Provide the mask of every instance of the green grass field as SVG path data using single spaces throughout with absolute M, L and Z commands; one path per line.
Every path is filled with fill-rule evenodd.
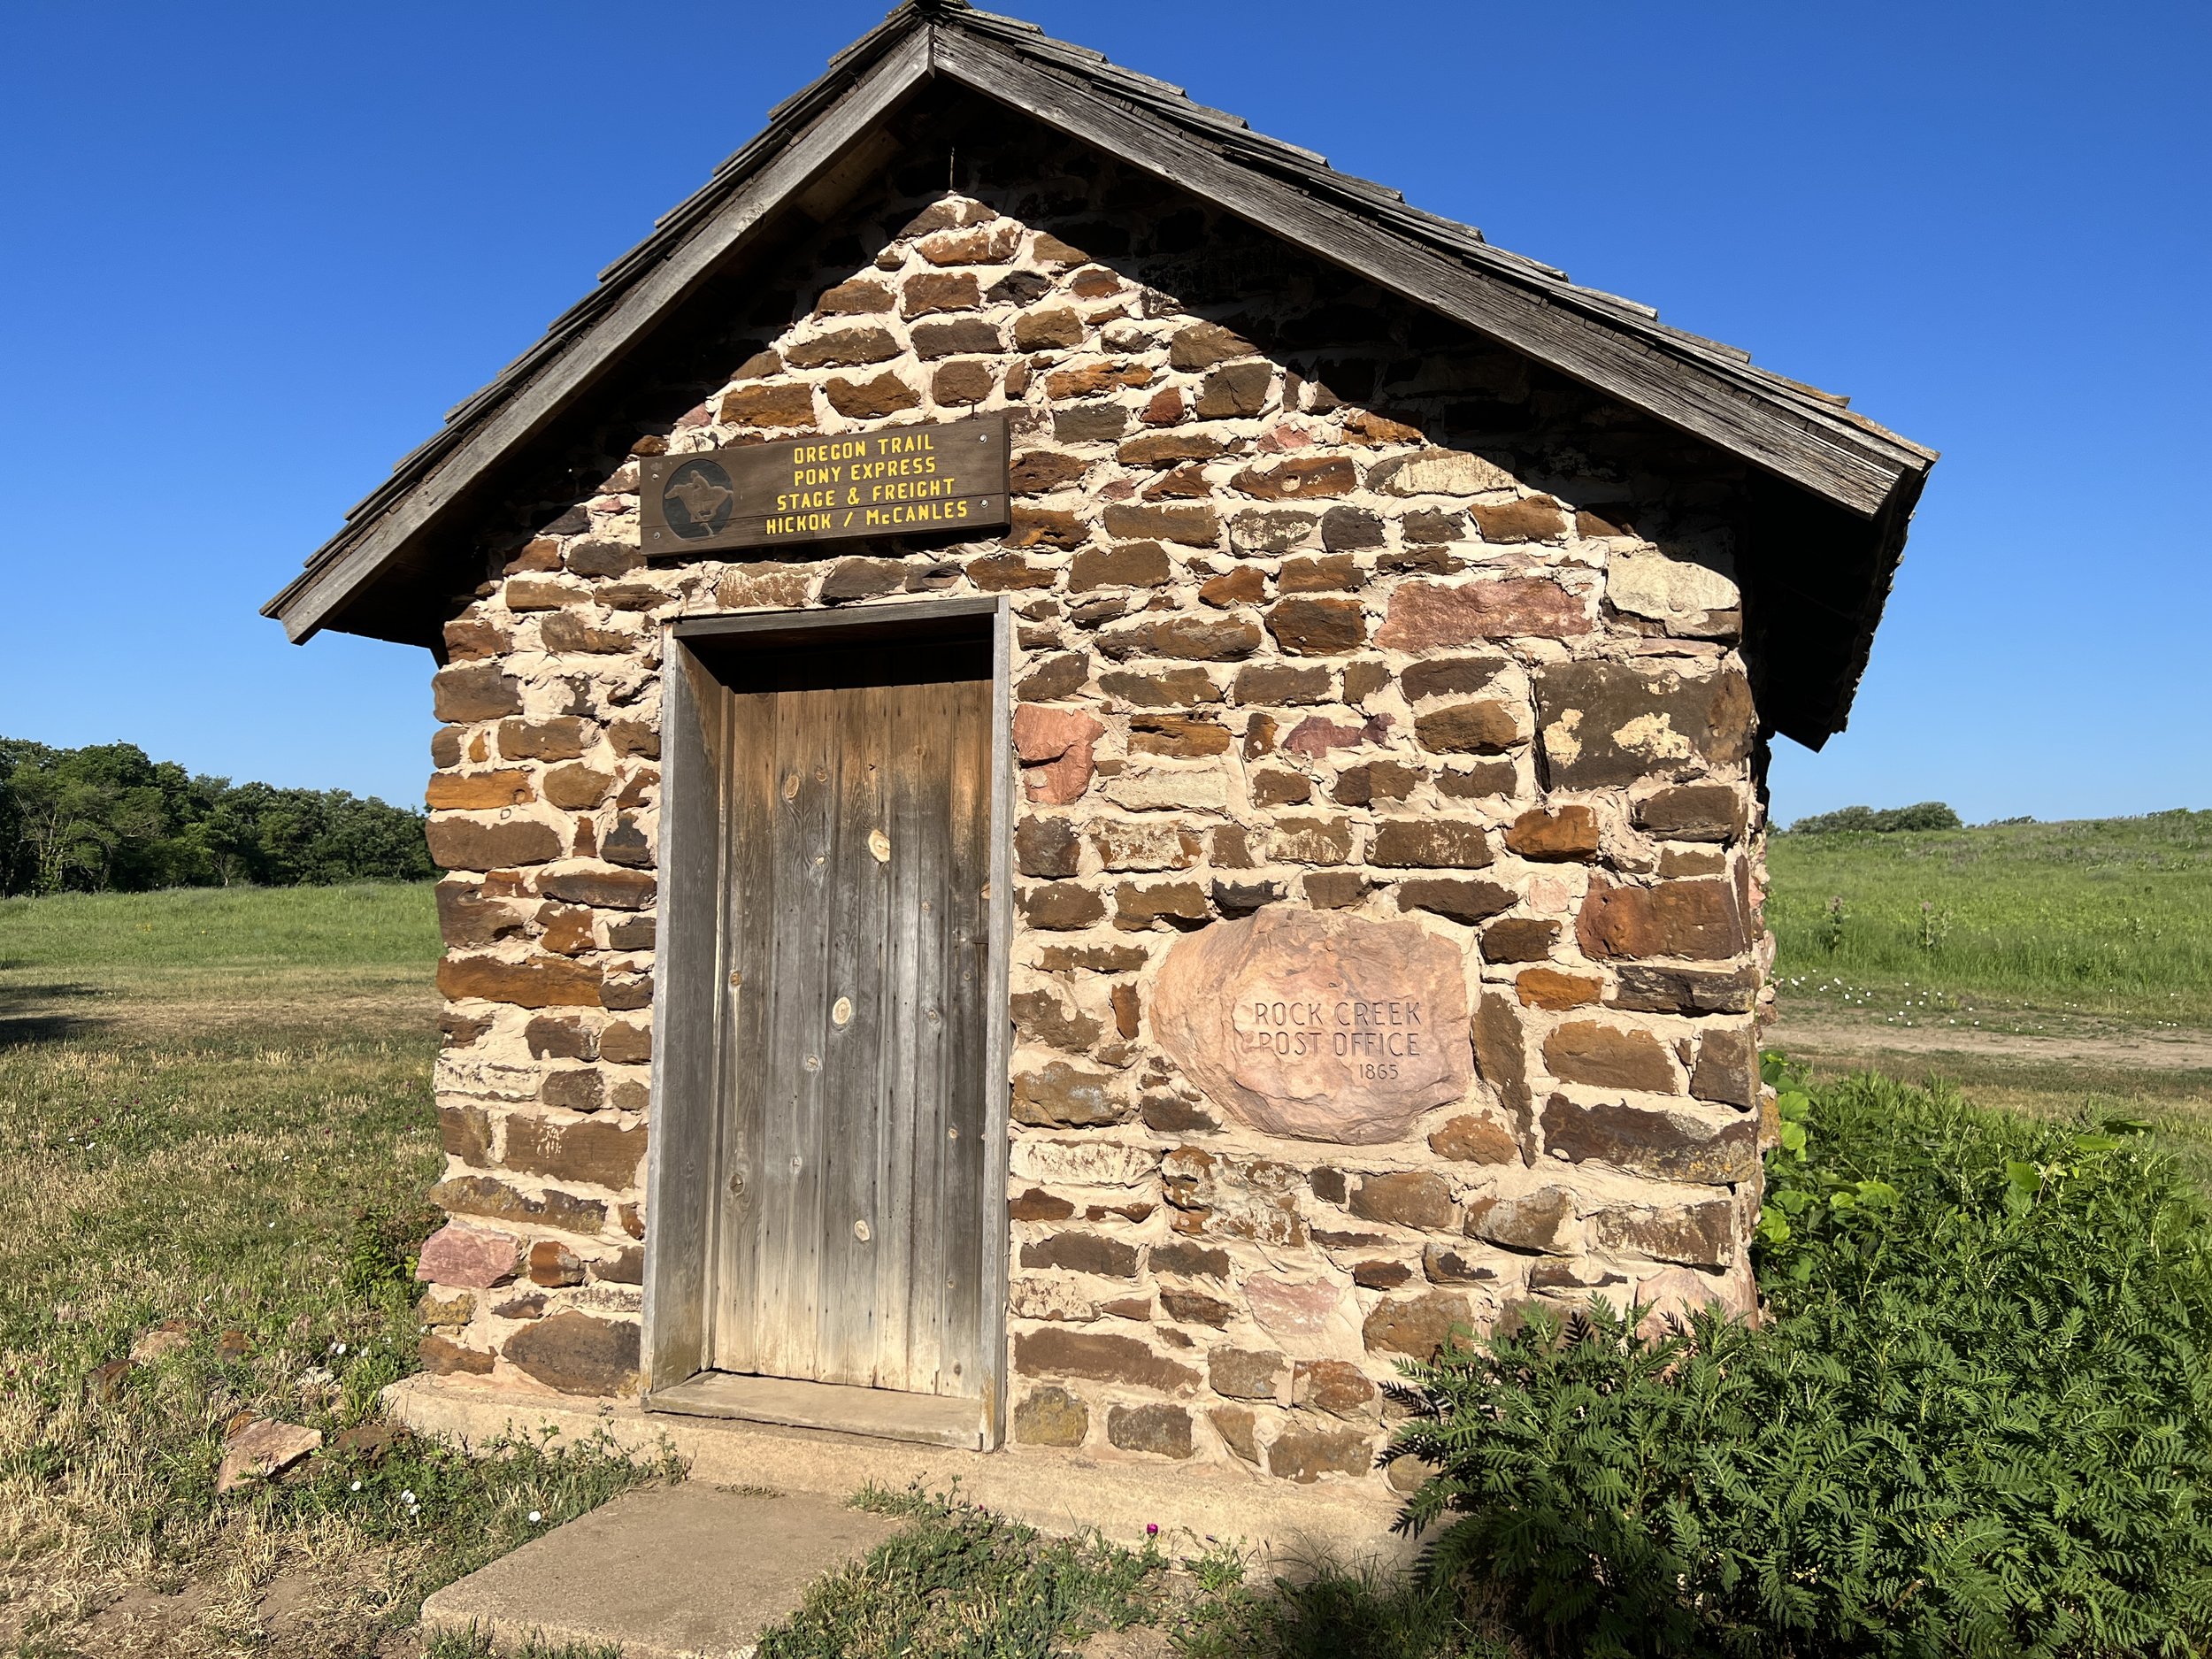
M 2139 818 L 2006 826 L 1895 834 L 1780 835 L 1770 839 L 1769 920 L 1778 942 L 1778 971 L 1793 999 L 1824 998 L 1893 1015 L 1916 1002 L 1924 1013 L 1978 1006 L 1998 1016 L 2055 1012 L 2106 1016 L 2144 1025 L 2212 1024 L 2212 812 L 2177 811 Z

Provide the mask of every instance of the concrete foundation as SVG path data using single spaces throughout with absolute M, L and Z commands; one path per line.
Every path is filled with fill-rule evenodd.
M 687 1462 L 693 1480 L 703 1485 L 753 1487 L 841 1502 L 868 1483 L 896 1490 L 918 1481 L 933 1492 L 957 1488 L 960 1497 L 1051 1532 L 1066 1535 L 1093 1528 L 1111 1540 L 1134 1545 L 1156 1524 L 1164 1548 L 1192 1548 L 1204 1540 L 1240 1540 L 1284 1571 L 1324 1560 L 1344 1565 L 1402 1563 L 1415 1547 L 1390 1531 L 1396 1506 L 1363 1486 L 1296 1484 L 1217 1467 L 1102 1465 L 1079 1455 L 1029 1448 L 1018 1455 L 959 1450 L 765 1425 L 648 1412 L 634 1405 L 532 1398 L 459 1380 L 418 1374 L 391 1386 L 383 1396 L 388 1412 L 416 1432 L 480 1448 L 505 1435 L 533 1434 L 549 1426 L 572 1441 L 603 1432 L 622 1448 L 651 1451 L 665 1442 Z

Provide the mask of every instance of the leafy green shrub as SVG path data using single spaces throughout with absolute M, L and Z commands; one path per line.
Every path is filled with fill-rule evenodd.
M 1488 1575 L 1522 1607 L 1530 1632 L 1567 1652 L 2066 1655 L 2200 1653 L 2212 1637 L 2212 1277 L 2201 1207 L 2164 1161 L 2120 1123 L 2096 1133 L 1973 1110 L 1950 1095 L 1859 1077 L 1808 1095 L 1783 1077 L 1784 1144 L 1770 1157 L 1757 1264 L 1772 1322 L 1756 1331 L 1707 1315 L 1650 1344 L 1602 1305 L 1411 1368 L 1422 1413 L 1397 1440 L 1441 1470 L 1408 1508 L 1406 1525 L 1451 1523 L 1431 1549 L 1438 1569 Z

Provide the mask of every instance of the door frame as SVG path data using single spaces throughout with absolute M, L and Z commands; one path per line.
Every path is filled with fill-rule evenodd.
M 727 717 L 735 699 L 702 653 L 856 644 L 987 642 L 992 668 L 988 880 L 986 949 L 985 1116 L 980 1335 L 974 1374 L 980 1381 L 981 1445 L 990 1450 L 1004 1442 L 1006 1417 L 1007 1192 L 1010 1099 L 1009 984 L 1012 912 L 1011 853 L 1016 772 L 1011 737 L 1010 602 L 1003 596 L 911 600 L 839 609 L 692 615 L 663 626 L 660 807 L 640 1386 L 645 1407 L 709 1368 L 716 1196 L 725 1183 L 721 1083 L 726 1068 L 723 983 L 728 973 L 722 890 L 727 867 L 723 770 Z M 895 1401 L 896 1391 L 867 1391 Z

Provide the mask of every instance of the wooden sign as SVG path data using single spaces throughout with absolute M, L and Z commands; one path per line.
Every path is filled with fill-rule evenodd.
M 649 557 L 690 557 L 723 549 L 1002 527 L 1009 523 L 1007 423 L 1002 415 L 831 436 L 818 436 L 645 460 L 641 475 L 642 549 Z

